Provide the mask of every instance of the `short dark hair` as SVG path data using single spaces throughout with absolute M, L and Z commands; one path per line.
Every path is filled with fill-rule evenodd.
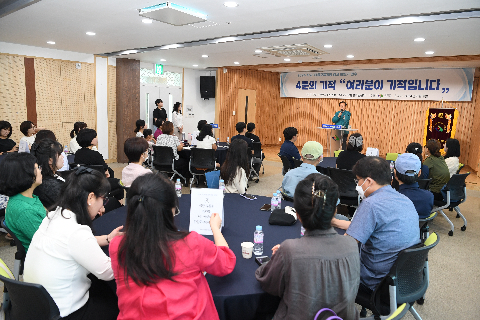
M 28 121 L 23 121 L 20 126 L 20 130 L 26 137 L 29 129 L 34 125 L 33 122 L 26 120 Z
M 88 196 L 92 191 L 96 197 L 105 197 L 110 191 L 110 184 L 104 174 L 99 171 L 81 166 L 75 169 L 71 174 L 69 174 L 59 196 L 58 200 L 54 206 L 58 206 L 62 208 L 62 217 L 63 215 L 63 210 L 66 209 L 71 211 L 75 214 L 78 224 L 85 225 L 92 228 L 92 219 L 89 214 L 87 200 L 88 202 Z
M 143 134 L 145 139 L 150 135 L 151 135 L 153 134 L 152 129 L 144 129 L 144 130 Z
M 255 128 L 255 123 L 251 123 L 253 122 L 247 124 L 247 130 L 248 132 L 252 132 Z
M 162 126 L 164 121 L 165 121 L 164 119 L 160 118 L 155 121 L 155 125 L 156 127 L 161 129 Z
M 203 141 L 206 136 L 208 135 L 212 137 L 213 137 L 213 135 L 212 126 L 209 124 L 205 124 L 200 131 L 199 135 L 197 136 L 197 140 L 199 141 Z
M 173 107 L 173 112 L 176 112 L 181 114 L 182 113 L 181 111 L 179 112 L 179 110 L 179 109 L 181 105 L 181 104 L 180 102 L 176 102 Z
M 283 133 L 285 140 L 291 140 L 294 136 L 298 134 L 298 130 L 294 127 L 288 127 L 284 129 Z
M 445 159 L 451 157 L 460 157 L 460 145 L 458 140 L 456 139 L 447 139 L 445 146 L 447 147 L 447 151 L 445 157 Z
M 139 132 L 140 128 L 145 126 L 145 121 L 141 119 L 140 119 L 136 121 L 136 129 L 135 127 L 134 132 Z
M 75 122 L 74 127 L 74 128 L 70 133 L 70 137 L 73 138 L 77 135 L 80 130 L 83 129 L 87 127 L 87 124 L 83 122 Z
M 397 180 L 407 185 L 410 185 L 414 183 L 418 180 L 418 175 L 408 176 L 399 172 L 395 170 L 395 176 Z
M 25 191 L 31 187 L 36 180 L 35 165 L 37 160 L 31 153 L 9 153 L 0 164 L 0 193 L 10 197 Z
M 97 138 L 97 133 L 94 129 L 86 128 L 79 132 L 76 139 L 78 144 L 83 148 L 86 148 L 92 145 L 92 141 L 96 136 Z
M 8 137 L 9 139 L 12 134 L 12 128 L 11 124 L 7 121 L 0 121 L 0 130 L 5 129 L 10 129 L 10 133 L 7 135 L 7 139 Z
M 36 134 L 35 139 L 35 143 L 39 143 L 43 140 L 45 139 L 49 139 L 55 141 L 57 141 L 56 137 L 53 131 L 49 130 L 41 130 Z
M 441 149 L 441 145 L 439 141 L 434 139 L 431 139 L 427 141 L 426 146 L 432 156 L 439 157 L 441 156 L 440 149 Z
M 351 144 L 350 143 L 348 139 L 347 141 L 347 145 L 346 149 L 349 151 L 354 151 L 361 152 L 363 149 L 363 143 L 359 146 L 354 146 Z M 351 137 L 361 137 L 363 138 L 361 134 L 359 133 L 354 133 L 349 136 Z
M 324 230 L 331 228 L 331 222 L 336 210 L 336 206 L 339 195 L 338 185 L 332 181 L 330 177 L 317 173 L 312 173 L 296 185 L 294 196 L 294 206 L 298 214 L 305 229 L 309 230 L 313 230 L 317 229 Z M 314 192 L 312 192 L 312 186 L 314 186 Z
M 163 134 L 167 134 L 168 135 L 172 134 L 172 133 L 174 129 L 173 123 L 169 121 L 165 121 L 162 126 L 162 130 Z
M 382 158 L 378 157 L 369 156 L 360 159 L 355 164 L 352 169 L 353 174 L 361 178 L 365 179 L 369 177 L 374 180 L 377 184 L 382 185 L 386 185 L 391 183 L 391 173 L 390 166 L 389 162 Z
M 200 132 L 202 128 L 205 124 L 209 123 L 205 120 L 200 120 L 197 125 L 197 128 Z
M 339 105 L 343 103 L 344 103 L 346 107 L 347 105 L 348 104 L 344 101 L 340 101 L 339 104 Z
M 49 139 L 44 139 L 39 142 L 34 144 L 31 149 L 31 154 L 35 156 L 38 164 L 42 167 L 42 176 L 51 176 L 53 177 L 58 168 L 55 167 L 58 158 L 62 152 L 62 146 L 59 142 Z M 52 158 L 52 166 L 54 169 L 52 170 L 50 163 L 49 163 Z
M 236 129 L 238 133 L 242 133 L 243 131 L 246 127 L 246 126 L 245 122 L 238 122 L 235 127 L 236 127 Z
M 156 99 L 155 101 L 155 105 L 158 105 L 159 103 L 163 103 L 163 100 L 161 99 Z
M 147 141 L 144 138 L 140 137 L 136 137 L 132 138 L 129 138 L 125 141 L 124 146 L 124 151 L 130 163 L 131 162 L 137 162 L 139 161 L 142 154 L 143 153 L 147 150 L 149 146 Z

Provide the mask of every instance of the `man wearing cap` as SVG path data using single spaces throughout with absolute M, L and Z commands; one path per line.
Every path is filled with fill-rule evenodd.
M 421 173 L 421 163 L 418 157 L 412 153 L 405 153 L 400 155 L 399 155 L 395 163 L 395 178 L 399 184 L 399 188 L 398 192 L 404 195 L 410 199 L 414 205 L 420 219 L 421 218 L 425 218 L 429 216 L 434 204 L 434 196 L 430 191 L 426 190 L 420 189 L 417 181 L 418 177 Z
M 315 141 L 309 141 L 304 144 L 301 154 L 302 152 L 303 163 L 298 167 L 287 172 L 284 177 L 282 184 L 282 189 L 286 195 L 293 198 L 294 193 L 296 187 L 298 183 L 312 173 L 318 173 L 316 167 L 323 159 L 323 146 L 319 143 Z

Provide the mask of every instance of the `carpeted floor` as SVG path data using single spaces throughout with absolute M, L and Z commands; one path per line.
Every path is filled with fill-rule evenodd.
M 424 320 L 480 319 L 480 220 L 479 216 L 480 210 L 480 190 L 478 190 L 478 178 L 474 173 L 468 185 L 467 201 L 459 207 L 468 221 L 467 231 L 462 232 L 459 228 L 463 225 L 461 219 L 456 219 L 454 212 L 445 211 L 455 225 L 455 232 L 452 237 L 448 236 L 449 226 L 445 219 L 439 215 L 430 225 L 430 230 L 438 233 L 440 240 L 439 245 L 430 251 L 429 259 L 430 273 L 430 283 L 424 306 L 415 305 L 416 309 Z M 249 182 L 248 193 L 259 195 L 269 196 L 280 187 L 283 177 L 281 173 L 282 164 L 276 158 L 275 149 L 267 154 L 267 158 L 265 162 L 265 174 L 261 174 L 259 183 Z M 9 246 L 9 242 L 2 236 L 0 240 L 0 257 L 13 271 L 13 263 L 15 248 Z M 121 177 L 121 171 L 126 164 L 116 164 L 109 164 L 114 169 L 116 177 Z M 415 319 L 409 313 L 404 319 Z M 183 188 L 183 193 L 189 193 L 189 188 Z

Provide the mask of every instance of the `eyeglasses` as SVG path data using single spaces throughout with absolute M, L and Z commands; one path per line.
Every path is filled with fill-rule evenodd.
M 176 216 L 180 214 L 180 208 L 179 210 L 178 206 L 175 208 L 175 212 L 174 216 Z
M 103 206 L 104 206 L 109 202 L 109 198 L 105 196 L 101 196 L 99 197 L 103 199 Z

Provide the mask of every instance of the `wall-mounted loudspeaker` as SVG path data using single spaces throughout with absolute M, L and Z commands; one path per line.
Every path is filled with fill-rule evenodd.
M 214 98 L 215 98 L 215 76 L 200 76 L 200 88 L 201 98 L 205 99 Z

